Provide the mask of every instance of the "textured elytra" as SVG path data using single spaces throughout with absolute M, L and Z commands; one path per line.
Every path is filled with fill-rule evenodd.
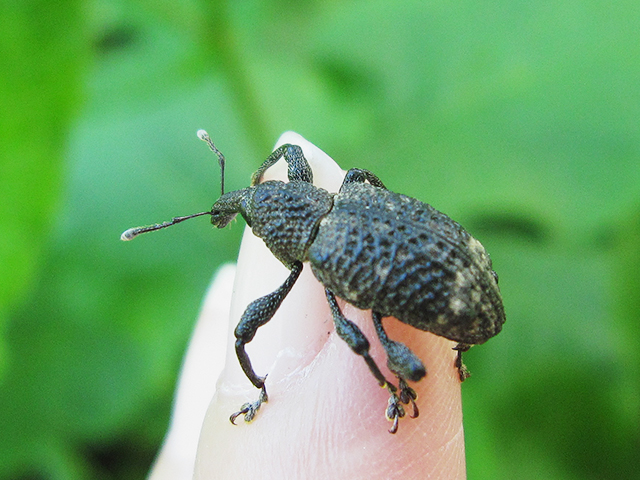
M 472 344 L 482 343 L 500 331 L 504 318 L 502 303 L 495 277 L 492 273 L 490 260 L 481 244 L 467 233 L 459 224 L 429 205 L 409 197 L 363 183 L 348 184 L 335 196 L 333 210 L 322 220 L 316 237 L 309 250 L 308 256 L 313 272 L 320 282 L 340 297 L 362 309 L 372 309 L 386 316 L 393 316 L 406 323 L 422 330 L 429 331 L 455 341 Z

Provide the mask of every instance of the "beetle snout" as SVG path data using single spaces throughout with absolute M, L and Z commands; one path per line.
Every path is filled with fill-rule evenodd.
M 237 215 L 237 213 L 231 214 L 226 214 L 219 212 L 213 211 L 211 215 L 211 224 L 218 228 L 223 228 L 227 226 Z

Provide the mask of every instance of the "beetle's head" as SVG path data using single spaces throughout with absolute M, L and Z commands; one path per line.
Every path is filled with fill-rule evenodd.
M 229 214 L 224 213 L 220 211 L 212 210 L 211 215 L 211 224 L 218 228 L 223 228 L 227 226 L 237 215 L 237 213 Z

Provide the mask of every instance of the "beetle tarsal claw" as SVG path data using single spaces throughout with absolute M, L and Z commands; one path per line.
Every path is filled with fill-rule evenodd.
M 268 402 L 268 396 L 266 392 L 266 388 L 263 386 L 260 392 L 260 395 L 257 401 L 252 403 L 246 403 L 242 405 L 240 410 L 231 415 L 229 419 L 232 424 L 236 425 L 235 421 L 240 415 L 244 415 L 244 421 L 248 423 L 252 421 L 258 412 L 262 404 Z
M 459 377 L 461 382 L 465 382 L 464 381 L 471 376 L 471 374 L 465 365 L 461 363 L 458 367 L 458 371 Z
M 400 402 L 398 397 L 395 393 L 391 393 L 390 397 L 388 401 L 388 405 L 385 413 L 387 420 L 394 422 L 390 430 L 389 428 L 389 433 L 395 434 L 398 429 L 399 419 L 405 416 L 405 412 L 403 407 Z
M 452 349 L 458 352 L 456 357 L 455 366 L 458 371 L 460 381 L 463 382 L 468 378 L 469 378 L 471 374 L 467 368 L 464 364 L 462 360 L 462 353 L 468 351 L 470 347 L 470 345 L 463 344 L 459 344 Z
M 419 410 L 417 405 L 415 401 L 417 398 L 417 394 L 414 389 L 409 386 L 404 379 L 400 378 L 399 381 L 399 387 L 400 391 L 399 398 L 402 403 L 412 405 L 412 414 L 408 415 L 412 418 L 415 418 L 419 416 Z

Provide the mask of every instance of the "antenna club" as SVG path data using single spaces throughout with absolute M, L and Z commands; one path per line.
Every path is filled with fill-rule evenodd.
M 198 138 L 208 144 L 211 151 L 217 156 L 221 172 L 221 195 L 224 195 L 224 173 L 225 161 L 224 156 L 216 147 L 206 131 L 200 128 L 197 132 Z
M 131 228 L 122 233 L 120 239 L 123 241 L 129 241 L 133 239 L 137 235 L 136 230 L 138 230 L 138 228 Z

